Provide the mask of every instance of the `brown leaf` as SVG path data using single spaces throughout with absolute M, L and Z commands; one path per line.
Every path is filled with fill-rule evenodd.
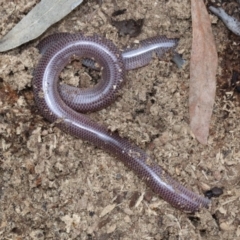
M 191 0 L 192 27 L 193 31 L 192 50 L 191 54 L 190 71 L 190 87 L 189 100 L 190 122 L 190 126 L 191 130 L 199 142 L 203 144 L 207 144 L 207 140 L 209 132 L 209 127 L 213 108 L 216 89 L 216 75 L 218 59 L 214 38 L 212 32 L 211 26 L 211 22 L 207 11 L 205 6 L 202 0 Z

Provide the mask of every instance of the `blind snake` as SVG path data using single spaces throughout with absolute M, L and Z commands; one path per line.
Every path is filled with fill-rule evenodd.
M 93 121 L 84 113 L 101 109 L 108 105 L 115 100 L 116 95 L 123 83 L 125 78 L 125 71 L 147 65 L 151 60 L 154 52 L 159 58 L 167 51 L 176 47 L 178 40 L 161 36 L 154 37 L 141 41 L 138 48 L 131 48 L 121 52 L 111 41 L 97 35 L 89 36 L 85 36 L 81 34 L 60 33 L 51 35 L 40 42 L 39 47 L 42 56 L 34 72 L 33 87 L 35 101 L 43 117 L 52 122 L 62 130 L 74 136 L 88 141 L 101 148 L 111 153 L 137 174 L 140 178 L 144 179 L 148 186 L 163 199 L 178 209 L 189 212 L 194 212 L 198 210 L 202 207 L 208 207 L 210 200 L 199 195 L 189 190 L 175 180 L 141 149 L 127 140 L 114 133 L 109 132 L 106 128 Z M 81 89 L 64 84 L 59 84 L 59 74 L 68 63 L 70 63 L 73 57 L 92 59 L 98 63 L 102 68 L 102 77 L 98 84 L 91 88 L 87 89 Z

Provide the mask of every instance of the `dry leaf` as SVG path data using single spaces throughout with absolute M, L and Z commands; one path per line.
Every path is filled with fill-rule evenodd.
M 111 204 L 113 205 L 109 205 L 104 208 L 100 214 L 100 217 L 103 217 L 104 216 L 113 210 L 116 206 L 116 204 Z
M 190 87 L 189 100 L 190 122 L 190 126 L 191 130 L 199 142 L 203 144 L 207 144 L 207 140 L 209 132 L 209 127 L 213 108 L 216 89 L 216 75 L 218 59 L 217 54 L 214 38 L 212 32 L 211 26 L 211 22 L 207 11 L 205 6 L 202 0 L 191 0 L 192 27 L 193 31 L 192 50 L 191 54 L 190 71 Z
M 6 51 L 21 45 L 40 36 L 43 32 L 53 24 L 59 21 L 74 9 L 80 4 L 81 4 L 83 0 L 43 0 L 33 8 L 11 31 L 0 40 L 0 52 Z

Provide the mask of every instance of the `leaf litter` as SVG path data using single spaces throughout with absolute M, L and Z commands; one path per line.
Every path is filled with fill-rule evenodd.
M 155 124 L 168 119 L 165 130 L 156 126 L 160 141 L 163 134 L 169 137 L 162 146 L 153 146 L 155 154 L 164 160 L 162 164 L 183 181 L 191 181 L 196 188 L 196 183 L 203 180 L 202 172 L 206 176 L 208 184 L 212 187 L 217 181 L 218 185 L 222 185 L 229 191 L 214 202 L 218 205 L 211 209 L 212 214 L 208 211 L 198 214 L 195 219 L 174 210 L 160 199 L 154 197 L 153 202 L 158 206 L 151 210 L 153 214 L 149 216 L 146 212 L 146 201 L 142 202 L 138 208 L 132 210 L 128 209 L 131 193 L 137 189 L 145 190 L 145 186 L 140 182 L 120 164 L 116 163 L 110 156 L 81 141 L 74 139 L 55 129 L 49 129 L 49 124 L 45 122 L 38 116 L 35 122 L 36 115 L 29 111 L 29 106 L 23 106 L 19 104 L 7 108 L 7 113 L 2 124 L 9 131 L 3 131 L 1 135 L 10 137 L 5 139 L 7 145 L 14 138 L 14 148 L 2 150 L 2 164 L 1 169 L 3 174 L 1 211 L 3 216 L 3 236 L 11 238 L 13 234 L 17 237 L 26 237 L 24 233 L 32 235 L 38 233 L 46 237 L 63 239 L 70 226 L 68 237 L 84 239 L 98 235 L 103 240 L 106 235 L 106 228 L 116 225 L 116 229 L 109 237 L 115 239 L 119 236 L 134 239 L 139 239 L 143 236 L 159 239 L 168 236 L 194 239 L 199 237 L 208 238 L 221 235 L 223 239 L 236 239 L 236 230 L 238 226 L 239 205 L 238 201 L 239 191 L 236 187 L 239 180 L 239 152 L 239 123 L 234 119 L 239 119 L 239 111 L 229 111 L 229 118 L 222 118 L 221 109 L 217 102 L 216 107 L 218 121 L 217 126 L 213 126 L 213 140 L 209 148 L 204 148 L 191 139 L 188 134 L 185 119 L 187 115 L 185 102 L 188 74 L 183 74 L 174 68 L 167 72 L 165 62 L 159 62 L 153 62 L 146 68 L 130 72 L 128 76 L 129 82 L 124 90 L 125 94 L 114 106 L 103 112 L 94 114 L 96 118 L 104 117 L 109 125 L 113 124 L 116 129 L 124 136 L 131 138 L 144 146 L 142 135 L 137 133 L 143 132 L 149 135 L 152 140 L 155 136 L 150 131 Z M 184 11 L 185 21 L 179 21 L 179 25 L 174 25 L 176 18 L 175 12 L 168 11 L 168 15 L 164 16 L 159 3 L 152 1 L 141 6 L 133 1 L 119 3 L 122 8 L 132 9 L 131 14 L 137 18 L 145 16 L 148 27 L 144 26 L 140 39 L 159 33 L 166 33 L 171 34 L 176 31 L 181 35 L 188 53 L 191 34 L 185 34 L 184 29 L 189 29 L 189 18 Z M 96 18 L 91 22 L 79 25 L 79 29 L 85 26 L 85 31 L 106 34 L 114 39 L 118 45 L 129 41 L 128 37 L 118 39 L 111 26 L 103 24 L 100 16 L 96 14 Z M 127 193 L 121 205 L 115 208 L 102 219 L 108 223 L 100 229 L 96 227 L 99 222 L 99 217 L 105 206 L 109 206 L 113 193 L 117 195 L 123 191 Z M 32 134 L 31 129 L 41 129 L 34 140 L 33 152 L 26 150 L 26 141 L 30 142 Z M 144 95 L 147 91 L 152 95 L 147 106 L 147 110 L 143 110 L 146 100 L 139 102 L 137 89 Z M 52 27 L 54 31 L 71 28 L 71 18 L 57 26 Z M 180 11 L 186 5 L 189 10 L 190 6 L 187 0 L 178 2 L 169 1 L 167 7 L 177 4 Z M 222 46 L 226 37 L 223 30 L 218 26 L 218 44 Z M 43 179 L 42 187 L 36 187 L 30 182 L 38 177 L 40 171 Z M 48 147 L 57 136 L 58 141 L 54 151 L 49 157 L 47 151 Z M 89 176 L 95 189 L 90 194 L 84 180 Z M 8 82 L 8 75 L 13 75 L 18 81 L 22 81 L 17 72 L 0 76 L 4 82 Z M 146 112 L 152 101 L 158 110 L 148 117 Z M 231 156 L 235 172 L 231 172 L 231 168 L 225 168 L 224 164 Z M 144 111 L 136 114 L 139 127 L 132 118 L 131 113 L 135 114 L 134 109 Z M 175 221 L 168 218 L 169 214 L 177 216 L 181 229 L 176 225 Z M 224 215 L 219 214 L 218 208 L 225 200 Z M 123 180 L 115 180 L 114 175 L 120 171 L 123 176 Z M 12 120 L 14 124 L 17 118 L 19 125 L 15 136 L 15 125 L 11 125 Z M 73 220 L 74 214 L 81 215 L 81 222 Z M 80 13 L 74 12 L 73 16 L 80 19 L 83 14 L 80 9 Z M 219 150 L 223 156 L 220 162 L 215 156 Z M 145 15 L 145 9 L 154 5 L 159 4 Z M 220 231 L 218 222 L 223 222 L 231 228 L 222 226 Z M 153 91 L 150 83 L 158 81 L 154 87 L 158 94 Z M 61 163 L 63 167 L 60 172 L 54 167 Z M 108 9 L 111 1 L 104 1 L 104 6 Z M 16 53 L 16 57 L 21 58 L 22 54 Z M 31 169 L 30 176 L 25 166 Z M 16 210 L 10 206 L 21 206 Z M 177 71 L 177 75 L 173 78 L 172 73 Z M 181 131 L 175 129 L 176 123 Z M 228 201 L 230 197 L 234 198 L 232 202 Z M 133 91 L 135 98 L 130 98 Z M 130 112 L 127 118 L 125 111 Z M 126 224 L 125 217 L 130 219 Z M 139 83 L 136 89 L 136 79 Z M 4 60 L 6 55 L 0 56 Z M 31 71 L 31 64 L 27 66 Z M 169 95 L 175 97 L 170 100 Z M 162 14 L 165 18 L 160 20 Z M 158 75 L 154 73 L 159 69 Z M 33 187 L 29 189 L 28 183 Z M 13 216 L 10 220 L 8 216 Z M 32 223 L 28 224 L 30 219 Z

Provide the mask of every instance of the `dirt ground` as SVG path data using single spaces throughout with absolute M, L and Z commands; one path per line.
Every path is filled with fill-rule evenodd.
M 217 95 L 212 119 L 208 146 L 203 146 L 195 140 L 189 129 L 188 97 L 189 75 L 189 64 L 191 45 L 191 17 L 189 0 L 179 0 L 117 1 L 119 9 L 127 9 L 126 13 L 115 18 L 119 20 L 132 18 L 137 19 L 144 18 L 144 24 L 140 35 L 133 38 L 126 36 L 119 37 L 116 28 L 111 25 L 103 11 L 109 15 L 117 8 L 114 0 L 104 0 L 101 8 L 96 1 L 86 1 L 64 19 L 46 31 L 41 38 L 55 32 L 84 32 L 88 34 L 97 33 L 110 39 L 121 48 L 128 45 L 132 42 L 159 34 L 180 38 L 178 49 L 187 63 L 180 69 L 167 57 L 161 60 L 154 59 L 148 66 L 127 72 L 127 81 L 123 88 L 121 96 L 111 106 L 98 112 L 89 114 L 91 118 L 107 126 L 113 131 L 118 131 L 120 135 L 139 145 L 158 161 L 168 172 L 182 183 L 200 194 L 214 187 L 222 187 L 224 194 L 217 198 L 213 198 L 211 206 L 195 214 L 187 214 L 175 209 L 149 190 L 143 181 L 112 156 L 88 143 L 70 136 L 56 128 L 40 116 L 33 99 L 31 84 L 34 69 L 40 57 L 35 47 L 40 39 L 35 40 L 13 50 L 0 54 L 0 239 L 59 239 L 134 240 L 217 239 L 240 239 L 240 123 L 240 87 L 238 83 L 240 79 L 240 38 L 230 33 L 216 17 L 212 15 L 213 30 L 219 55 L 219 64 L 217 80 Z M 0 0 L 0 37 L 4 36 L 39 1 L 17 0 L 12 1 Z M 224 8 L 230 13 L 237 14 L 236 1 L 222 1 Z M 70 68 L 63 74 L 66 79 L 79 80 L 74 74 L 74 68 Z M 91 80 L 90 76 L 85 73 L 86 78 Z

